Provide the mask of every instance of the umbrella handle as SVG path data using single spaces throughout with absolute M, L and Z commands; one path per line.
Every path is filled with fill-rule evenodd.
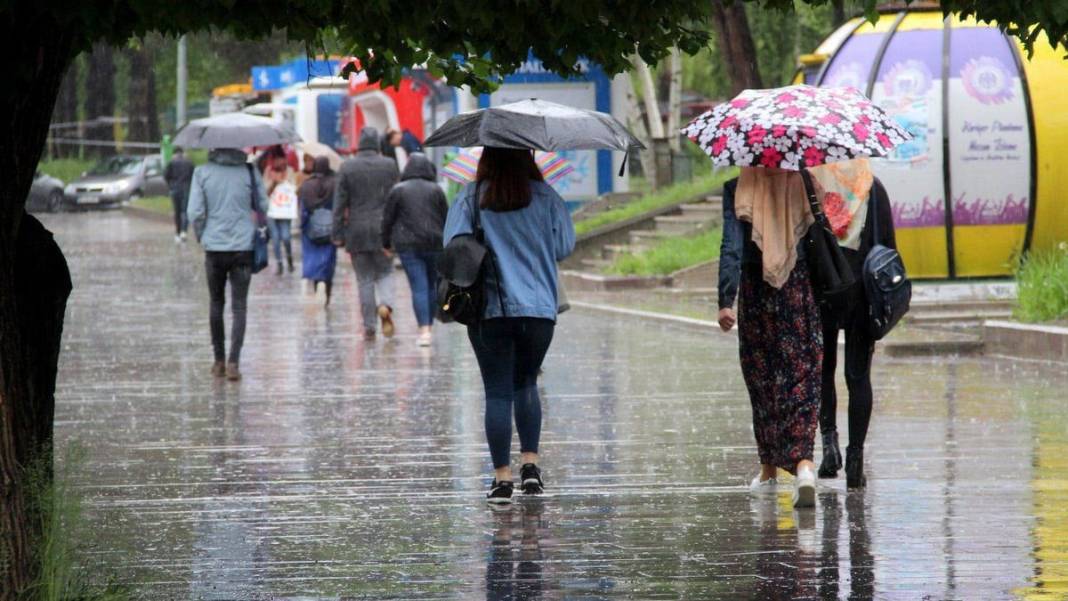
M 618 177 L 623 177 L 625 170 L 629 157 L 629 148 L 625 152 L 618 174 Z

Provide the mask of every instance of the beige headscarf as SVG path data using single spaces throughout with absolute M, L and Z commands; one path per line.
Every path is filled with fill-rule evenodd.
M 737 217 L 752 224 L 752 239 L 762 251 L 763 269 L 763 278 L 773 288 L 782 288 L 797 262 L 797 244 L 814 221 L 807 199 L 802 178 L 799 172 L 762 168 L 742 168 L 735 195 L 735 209 Z

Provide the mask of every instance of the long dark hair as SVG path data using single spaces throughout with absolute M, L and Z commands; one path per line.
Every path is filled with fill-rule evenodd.
M 530 150 L 492 147 L 485 147 L 479 161 L 476 177 L 476 181 L 483 184 L 484 192 L 480 200 L 480 206 L 485 209 L 500 212 L 522 209 L 529 205 L 532 199 L 530 181 L 544 181 Z

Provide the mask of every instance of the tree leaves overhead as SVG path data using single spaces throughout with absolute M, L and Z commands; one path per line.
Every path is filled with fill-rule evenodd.
M 100 38 L 118 46 L 151 30 L 174 35 L 213 28 L 224 29 L 239 38 L 261 38 L 284 26 L 290 39 L 302 41 L 311 49 L 337 51 L 357 57 L 371 79 L 394 84 L 409 65 L 424 65 L 435 74 L 446 76 L 452 85 L 468 85 L 477 91 L 489 91 L 502 76 L 520 68 L 531 48 L 549 70 L 562 74 L 577 73 L 576 60 L 583 56 L 601 65 L 610 74 L 628 69 L 628 57 L 635 49 L 647 63 L 656 64 L 674 44 L 690 55 L 708 45 L 710 1 L 698 0 L 187 0 L 119 0 L 72 3 L 44 0 L 4 0 L 0 5 L 0 20 L 18 23 L 51 22 L 76 36 L 76 51 L 86 50 Z M 943 0 L 943 10 L 963 12 L 983 20 L 996 20 L 1030 45 L 1045 31 L 1053 42 L 1068 42 L 1068 0 Z M 794 0 L 750 0 L 761 9 L 793 10 Z M 863 0 L 861 6 L 873 16 L 878 0 Z M 825 5 L 829 0 L 802 0 L 811 5 Z M 338 47 L 325 48 L 325 39 L 337 42 Z

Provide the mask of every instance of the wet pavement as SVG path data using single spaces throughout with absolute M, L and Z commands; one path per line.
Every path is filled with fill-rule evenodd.
M 348 257 L 340 259 L 336 303 L 328 312 L 302 299 L 297 277 L 254 276 L 241 383 L 213 382 L 202 257 L 194 245 L 175 247 L 168 227 L 113 212 L 46 217 L 70 261 L 76 289 L 70 302 L 58 387 L 57 446 L 86 449 L 75 483 L 86 499 L 92 531 L 90 573 L 129 584 L 146 599 L 805 599 L 1065 599 L 1068 595 L 1068 380 L 1064 367 L 986 359 L 880 360 L 875 368 L 876 407 L 867 451 L 870 488 L 847 494 L 843 480 L 822 481 L 816 510 L 791 511 L 788 495 L 752 500 L 744 487 L 756 464 L 748 404 L 739 370 L 735 338 L 636 319 L 576 310 L 562 316 L 542 380 L 545 411 L 542 462 L 550 495 L 503 511 L 490 510 L 482 500 L 491 472 L 482 429 L 482 389 L 473 355 L 460 327 L 440 327 L 432 349 L 419 349 L 408 304 L 401 302 L 397 339 L 362 342 Z

